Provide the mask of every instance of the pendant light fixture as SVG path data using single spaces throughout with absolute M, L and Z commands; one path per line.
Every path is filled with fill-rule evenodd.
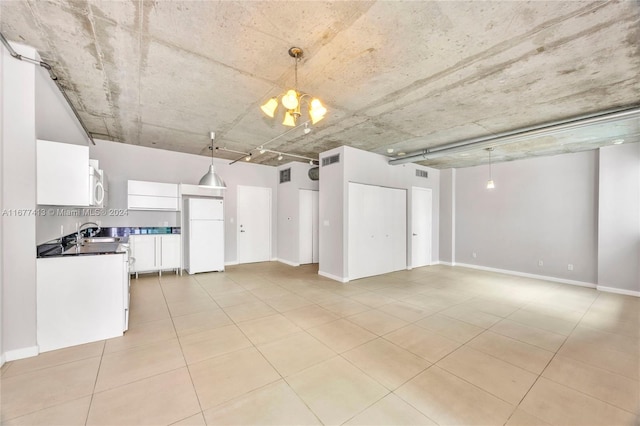
M 493 150 L 493 148 L 491 147 L 486 149 L 489 151 L 489 180 L 488 180 L 486 188 L 489 189 L 493 189 L 496 187 L 492 178 L 491 159 L 491 154 Z
M 307 103 L 308 113 L 311 123 L 314 124 L 323 119 L 327 111 L 319 99 L 315 98 L 308 94 L 298 92 L 298 63 L 303 56 L 303 50 L 298 47 L 291 47 L 288 52 L 290 56 L 294 58 L 295 64 L 295 83 L 294 88 L 286 91 L 281 97 L 282 106 L 286 109 L 282 124 L 291 127 L 295 127 L 297 119 L 301 116 L 301 103 L 306 100 Z M 273 118 L 278 106 L 278 97 L 272 97 L 261 106 L 261 110 L 268 116 Z
M 214 170 L 213 157 L 213 152 L 214 148 L 213 144 L 215 136 L 215 132 L 210 132 L 211 144 L 212 145 L 208 147 L 211 151 L 211 164 L 207 173 L 201 178 L 199 182 L 199 186 L 207 187 L 217 189 L 226 189 L 226 185 L 224 181 L 216 174 Z

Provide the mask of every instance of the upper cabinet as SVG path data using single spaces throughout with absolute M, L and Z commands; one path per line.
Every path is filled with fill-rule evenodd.
M 177 184 L 173 184 L 153 182 L 128 180 L 128 209 L 133 210 L 154 210 L 179 211 L 179 192 Z
M 90 177 L 89 172 L 89 147 L 85 146 L 54 142 L 43 140 L 37 140 L 37 204 L 44 205 L 71 206 L 89 206 L 90 191 L 89 186 Z

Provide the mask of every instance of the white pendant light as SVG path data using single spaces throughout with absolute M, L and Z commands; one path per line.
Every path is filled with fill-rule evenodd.
M 493 150 L 493 148 L 491 147 L 486 149 L 489 151 L 489 180 L 488 180 L 486 188 L 489 189 L 493 189 L 496 187 L 492 178 L 491 159 L 491 153 Z
M 226 185 L 224 181 L 215 173 L 213 161 L 213 150 L 214 148 L 213 143 L 215 136 L 215 132 L 211 132 L 210 135 L 211 141 L 211 145 L 209 148 L 211 151 L 211 160 L 212 162 L 207 173 L 201 178 L 198 185 L 200 186 L 218 189 L 226 189 Z

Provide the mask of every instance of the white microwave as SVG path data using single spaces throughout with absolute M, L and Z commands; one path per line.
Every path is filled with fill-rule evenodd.
M 104 205 L 105 192 L 103 182 L 103 175 L 100 170 L 96 169 L 89 165 L 89 205 L 93 207 L 103 207 Z

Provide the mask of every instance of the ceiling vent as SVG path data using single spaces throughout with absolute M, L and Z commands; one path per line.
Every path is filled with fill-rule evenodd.
M 428 171 L 422 170 L 417 169 L 416 172 L 416 176 L 419 177 L 428 178 Z
M 288 182 L 292 181 L 291 180 L 291 168 L 288 168 L 280 170 L 280 177 L 279 182 L 280 184 Z
M 327 157 L 322 158 L 322 167 L 327 166 L 335 163 L 339 163 L 340 159 L 340 154 L 335 154 L 335 155 Z

